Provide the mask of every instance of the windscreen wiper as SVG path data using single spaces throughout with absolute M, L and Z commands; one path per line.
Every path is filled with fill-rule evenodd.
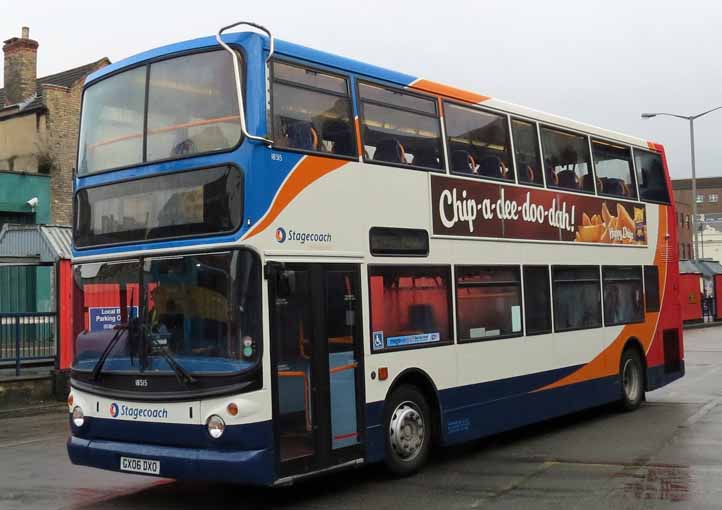
M 184 369 L 170 353 L 166 346 L 164 349 L 151 334 L 145 336 L 150 338 L 154 347 L 158 347 L 157 351 L 164 359 L 173 370 L 180 384 L 188 384 L 188 385 L 197 383 L 197 380 L 185 369 Z
M 114 326 L 117 330 L 102 353 L 92 370 L 92 380 L 97 381 L 100 375 L 102 368 L 115 345 L 121 337 L 122 332 L 128 330 L 127 324 L 121 324 Z

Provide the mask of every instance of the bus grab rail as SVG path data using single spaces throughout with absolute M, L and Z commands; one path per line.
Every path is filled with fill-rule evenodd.
M 222 40 L 222 36 L 223 32 L 241 25 L 246 25 L 257 29 L 266 33 L 269 38 L 269 53 L 266 59 L 267 64 L 274 53 L 274 38 L 271 32 L 266 28 L 256 23 L 245 21 L 241 21 L 221 28 L 216 35 L 217 42 L 227 51 L 232 55 L 236 88 L 239 110 L 239 114 L 242 133 L 246 138 L 272 145 L 273 141 L 265 137 L 261 136 L 252 135 L 248 132 L 245 119 L 244 103 L 242 93 L 242 85 L 240 75 L 240 58 L 237 52 Z

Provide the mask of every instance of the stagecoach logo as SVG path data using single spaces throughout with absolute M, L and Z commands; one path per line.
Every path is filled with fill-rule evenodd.
M 275 232 L 276 240 L 280 243 L 284 243 L 286 239 L 286 231 L 281 227 L 280 227 L 276 229 L 276 234 Z
M 115 418 L 118 417 L 126 417 L 135 420 L 139 418 L 147 418 L 151 419 L 156 418 L 168 418 L 168 410 L 164 408 L 158 409 L 154 409 L 138 407 L 133 407 L 122 404 L 120 406 L 116 403 L 111 403 L 109 410 L 111 417 Z
M 277 227 L 275 234 L 276 240 L 278 243 L 293 242 L 303 245 L 310 244 L 330 244 L 332 241 L 332 236 L 330 233 L 318 232 L 311 232 L 299 231 L 291 229 L 287 231 L 282 227 Z

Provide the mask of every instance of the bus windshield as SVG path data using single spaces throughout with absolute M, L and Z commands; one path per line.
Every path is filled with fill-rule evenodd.
M 253 368 L 258 361 L 260 342 L 260 273 L 258 258 L 248 249 L 230 252 L 143 258 L 129 261 L 79 264 L 75 266 L 75 285 L 80 297 L 75 301 L 75 323 L 80 330 L 76 335 L 74 371 L 92 372 L 103 357 L 100 373 L 174 373 L 173 360 L 186 372 L 194 374 L 236 374 Z
M 87 88 L 84 94 L 82 110 L 78 162 L 79 176 L 155 161 L 165 160 L 229 149 L 239 144 L 241 133 L 235 82 L 231 57 L 226 51 L 212 51 L 187 55 L 155 62 L 112 75 Z

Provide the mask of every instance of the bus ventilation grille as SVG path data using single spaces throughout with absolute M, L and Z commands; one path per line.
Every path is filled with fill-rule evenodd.
M 681 369 L 681 363 L 679 339 L 679 329 L 665 329 L 663 332 L 664 358 L 665 364 L 665 373 L 679 372 Z

